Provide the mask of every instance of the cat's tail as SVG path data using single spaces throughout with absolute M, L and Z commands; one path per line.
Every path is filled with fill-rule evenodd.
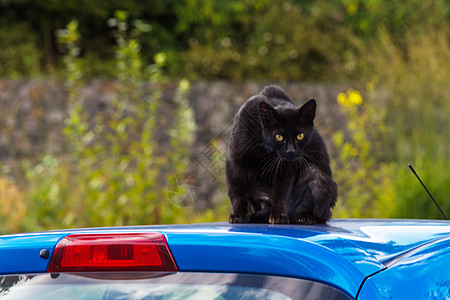
M 258 199 L 256 200 L 252 203 L 254 208 L 255 208 L 255 212 L 249 216 L 249 223 L 268 223 L 269 221 L 269 217 L 271 209 L 271 203 L 270 199 L 266 198 L 261 198 L 263 199 Z

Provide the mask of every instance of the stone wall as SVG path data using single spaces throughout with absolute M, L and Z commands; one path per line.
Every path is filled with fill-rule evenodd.
M 36 156 L 44 152 L 61 153 L 66 149 L 62 132 L 64 119 L 67 114 L 67 93 L 62 82 L 50 80 L 0 80 L 0 160 L 4 161 L 12 157 L 19 158 L 23 157 Z M 203 144 L 217 136 L 229 125 L 240 106 L 251 96 L 257 93 L 265 86 L 259 83 L 233 84 L 228 82 L 215 82 L 199 81 L 193 83 L 189 98 L 190 103 L 194 110 L 198 128 L 197 139 Z M 329 136 L 342 122 L 335 99 L 338 92 L 345 90 L 344 86 L 333 86 L 316 84 L 292 83 L 282 86 L 291 97 L 300 105 L 311 98 L 315 98 L 318 102 L 318 114 L 315 122 L 325 137 Z M 83 87 L 81 93 L 85 101 L 85 108 L 90 114 L 109 106 L 114 97 L 114 83 L 109 81 L 91 81 Z M 165 113 L 170 113 L 173 108 L 173 104 L 170 98 L 173 92 L 174 85 L 170 85 L 163 101 Z
M 6 163 L 12 159 L 35 158 L 44 153 L 62 154 L 68 149 L 62 131 L 64 125 L 64 120 L 67 115 L 67 92 L 62 82 L 51 80 L 0 80 L 0 161 Z M 184 182 L 192 186 L 191 195 L 185 199 L 176 199 L 179 205 L 197 204 L 201 206 L 211 204 L 221 193 L 216 192 L 224 186 L 223 162 L 226 157 L 228 134 L 234 116 L 246 99 L 261 91 L 265 84 L 252 82 L 241 84 L 217 81 L 215 82 L 199 81 L 193 83 L 189 96 L 189 101 L 195 113 L 196 122 L 198 127 L 194 152 L 188 174 L 180 174 L 181 178 L 174 178 L 174 180 Z M 297 83 L 289 83 L 282 86 L 299 106 L 313 97 L 318 101 L 316 125 L 328 143 L 334 130 L 343 126 L 343 119 L 338 110 L 336 95 L 348 87 L 317 84 Z M 95 80 L 84 85 L 81 92 L 85 110 L 90 114 L 109 108 L 115 96 L 114 82 Z M 169 126 L 172 120 L 170 116 L 175 106 L 172 100 L 175 88 L 175 84 L 169 84 L 163 98 L 160 114 L 162 127 Z

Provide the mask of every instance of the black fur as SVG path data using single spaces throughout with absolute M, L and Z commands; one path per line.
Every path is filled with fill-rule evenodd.
M 232 207 L 229 223 L 258 223 L 285 224 L 289 223 L 308 224 L 324 223 L 331 218 L 331 209 L 335 204 L 337 196 L 337 186 L 332 177 L 327 150 L 324 142 L 313 123 L 315 115 L 316 105 L 315 100 L 311 100 L 298 109 L 287 94 L 281 89 L 275 86 L 268 86 L 258 95 L 251 97 L 241 108 L 236 116 L 230 144 L 230 154 L 226 164 L 228 192 Z

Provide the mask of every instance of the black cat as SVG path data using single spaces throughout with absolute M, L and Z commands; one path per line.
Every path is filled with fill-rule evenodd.
M 313 99 L 304 104 L 301 108 L 297 108 L 287 94 L 277 86 L 268 86 L 258 95 L 251 97 L 241 108 L 236 116 L 230 144 L 230 151 L 226 166 L 228 193 L 232 207 L 229 223 L 258 223 L 285 224 L 289 223 L 308 224 L 324 223 L 331 218 L 331 209 L 335 204 L 337 196 L 337 185 L 333 180 L 325 143 L 312 123 L 315 117 L 316 103 Z

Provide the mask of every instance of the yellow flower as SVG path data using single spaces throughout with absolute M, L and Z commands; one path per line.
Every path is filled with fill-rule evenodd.
M 349 89 L 347 93 L 348 93 L 348 98 L 350 106 L 351 105 L 361 105 L 363 100 L 361 95 L 358 91 L 351 89 Z
M 345 107 L 349 107 L 361 105 L 363 101 L 362 97 L 359 91 L 350 88 L 345 92 L 347 93 L 339 93 L 337 97 L 337 100 L 339 104 Z
M 345 106 L 347 103 L 347 95 L 344 93 L 339 93 L 337 97 L 337 99 L 338 103 Z

